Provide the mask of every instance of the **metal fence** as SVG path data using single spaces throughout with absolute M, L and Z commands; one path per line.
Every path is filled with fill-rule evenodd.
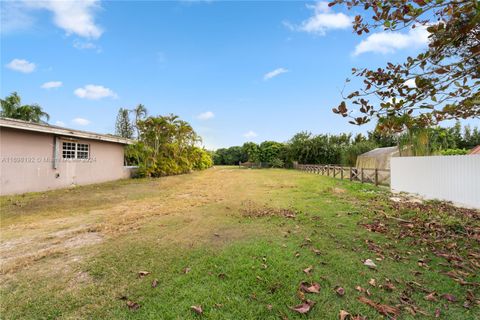
M 323 165 L 301 164 L 295 164 L 294 168 L 299 170 L 331 177 L 341 179 L 347 179 L 351 181 L 358 181 L 362 183 L 372 183 L 376 185 L 390 185 L 390 169 L 357 168 L 353 167 L 347 167 L 336 165 Z

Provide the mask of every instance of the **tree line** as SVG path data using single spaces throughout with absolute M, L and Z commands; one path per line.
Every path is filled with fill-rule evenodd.
M 240 146 L 217 149 L 213 154 L 213 160 L 215 165 L 237 165 L 241 162 L 248 162 L 261 163 L 265 166 L 274 167 L 291 167 L 294 161 L 305 164 L 340 164 L 346 166 L 355 166 L 356 160 L 359 155 L 379 147 L 399 146 L 400 149 L 409 149 L 409 154 L 417 156 L 439 154 L 449 155 L 460 154 L 466 154 L 468 150 L 480 144 L 480 130 L 476 127 L 472 129 L 469 125 L 462 127 L 458 121 L 454 126 L 449 128 L 435 127 L 414 132 L 411 131 L 399 134 L 386 134 L 377 130 L 369 131 L 366 135 L 360 134 L 343 133 L 335 135 L 323 134 L 315 135 L 308 132 L 301 132 L 296 134 L 289 140 L 283 143 L 272 141 L 265 141 L 259 144 L 248 142 Z

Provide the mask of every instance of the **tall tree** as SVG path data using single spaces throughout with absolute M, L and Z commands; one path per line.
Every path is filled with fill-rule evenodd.
M 478 0 L 438 0 L 434 1 L 418 0 L 388 0 L 384 1 L 364 0 L 334 0 L 328 5 L 344 4 L 349 8 L 371 16 L 366 18 L 358 14 L 353 21 L 353 29 L 359 35 L 370 32 L 371 29 L 382 29 L 387 32 L 399 32 L 416 28 L 428 33 L 429 45 L 427 50 L 414 57 L 408 57 L 405 63 L 389 63 L 384 67 L 373 70 L 367 69 L 353 69 L 352 74 L 363 81 L 363 88 L 346 95 L 338 107 L 332 111 L 350 119 L 350 123 L 360 125 L 368 122 L 373 119 L 378 119 L 379 127 L 385 131 L 396 132 L 406 129 L 421 129 L 438 123 L 442 120 L 480 117 L 480 6 Z M 361 115 L 355 117 L 352 109 L 357 109 Z
M 23 120 L 38 123 L 46 123 L 50 118 L 49 114 L 43 111 L 41 107 L 38 104 L 24 105 L 21 104 L 21 99 L 17 92 L 13 92 L 12 94 L 8 96 L 4 99 L 0 99 L 1 105 L 1 110 L 0 115 L 3 117 Z
M 252 142 L 245 142 L 242 147 L 243 151 L 247 156 L 247 160 L 251 162 L 260 162 L 260 149 L 258 145 L 256 143 Z
M 178 116 L 170 114 L 165 116 L 149 117 L 144 120 L 139 120 L 138 125 L 140 132 L 140 136 L 139 140 L 136 144 L 129 148 L 130 157 L 139 159 L 140 171 L 142 175 L 155 177 L 173 174 L 185 173 L 195 169 L 204 169 L 212 166 L 212 160 L 210 154 L 206 151 L 196 146 L 201 139 L 195 132 L 189 123 L 178 118 Z
M 115 134 L 124 138 L 129 138 L 129 139 L 133 137 L 133 127 L 129 117 L 129 110 L 125 108 L 120 108 L 116 119 L 115 132 Z
M 147 111 L 146 107 L 142 104 L 138 104 L 132 111 L 134 114 L 135 120 L 135 124 L 134 126 L 136 131 L 137 137 L 138 139 L 139 137 L 139 133 L 138 124 L 140 120 L 144 119 L 147 115 Z

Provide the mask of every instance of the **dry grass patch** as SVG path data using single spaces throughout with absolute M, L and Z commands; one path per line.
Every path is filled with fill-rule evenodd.
M 243 217 L 255 218 L 266 217 L 270 217 L 275 216 L 287 218 L 295 218 L 296 214 L 296 210 L 285 208 L 276 208 L 265 206 L 259 205 L 252 201 L 246 201 L 242 204 L 242 208 L 240 210 Z

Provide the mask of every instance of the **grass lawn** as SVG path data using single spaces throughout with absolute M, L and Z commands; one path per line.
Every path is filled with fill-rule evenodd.
M 0 286 L 2 319 L 202 319 L 338 319 L 341 310 L 370 319 L 394 318 L 403 319 L 433 318 L 450 319 L 479 319 L 480 220 L 478 211 L 456 209 L 436 202 L 424 204 L 392 202 L 386 189 L 290 170 L 273 169 L 259 170 L 220 167 L 192 174 L 158 179 L 129 180 L 48 192 L 1 198 Z M 307 314 L 301 314 L 291 308 L 308 301 L 311 307 Z M 364 265 L 365 259 L 371 259 L 376 269 Z M 202 306 L 201 315 L 192 310 L 191 306 Z

